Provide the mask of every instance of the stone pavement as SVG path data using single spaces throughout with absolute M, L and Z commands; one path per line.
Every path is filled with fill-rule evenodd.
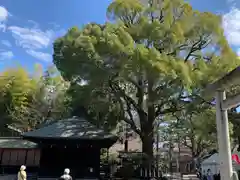
M 182 180 L 199 180 L 199 179 L 196 174 L 190 174 L 188 175 L 183 175 L 183 176 Z
M 174 180 L 199 180 L 195 174 L 190 174 L 188 175 L 183 175 L 182 179 L 181 178 L 180 176 L 175 176 L 171 178 L 168 179 Z M 16 175 L 3 175 L 5 176 L 0 176 L 0 180 L 16 180 Z M 38 178 L 38 180 L 56 180 L 56 178 Z M 83 179 L 86 180 L 96 180 L 94 179 Z M 84 180 L 82 179 L 75 179 L 78 180 Z M 132 180 L 136 180 L 138 179 L 134 179 Z
M 16 179 L 16 175 L 1 175 L 0 178 L 0 180 L 15 180 Z
M 16 175 L 0 175 L 0 180 L 16 180 Z M 56 180 L 56 178 L 38 178 L 38 180 Z M 83 179 L 86 180 L 96 180 L 94 179 Z M 84 180 L 82 179 L 75 179 L 78 180 Z M 28 180 L 32 180 L 30 179 L 28 178 Z

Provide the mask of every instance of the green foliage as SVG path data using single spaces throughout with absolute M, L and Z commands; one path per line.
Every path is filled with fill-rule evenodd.
M 193 10 L 191 6 L 182 0 L 164 0 L 160 6 L 153 4 L 149 7 L 143 6 L 138 0 L 115 0 L 109 5 L 107 16 L 115 21 L 101 25 L 93 23 L 85 25 L 81 30 L 75 27 L 69 30 L 66 35 L 56 40 L 54 44 L 54 62 L 58 69 L 66 80 L 71 81 L 72 87 L 72 97 L 79 97 L 77 102 L 82 104 L 89 109 L 102 124 L 109 122 L 114 125 L 116 121 L 124 120 L 129 123 L 134 131 L 139 134 L 143 142 L 143 149 L 148 154 L 152 154 L 151 146 L 153 136 L 148 134 L 152 134 L 154 121 L 158 118 L 165 115 L 179 111 L 184 107 L 184 93 L 188 92 L 188 96 L 192 96 L 195 92 L 200 93 L 202 87 L 238 65 L 235 52 L 233 53 L 224 36 L 220 17 L 207 12 L 200 12 Z M 138 116 L 140 123 L 136 123 L 134 117 Z
M 43 123 L 47 120 L 51 120 L 60 118 L 67 115 L 69 108 L 68 110 L 67 104 L 69 100 L 66 95 L 66 91 L 68 88 L 68 84 L 66 84 L 60 76 L 56 74 L 56 69 L 50 68 L 43 74 L 39 66 L 36 66 L 36 73 L 31 76 L 26 70 L 20 67 L 13 68 L 7 69 L 1 73 L 0 84 L 0 94 L 1 98 L 0 105 L 0 109 L 2 116 L 1 121 L 2 127 L 6 124 L 12 124 L 23 127 L 24 130 L 35 128 L 39 125 Z
M 3 125 L 7 122 L 12 120 L 9 116 L 9 112 L 27 105 L 28 103 L 28 99 L 32 94 L 35 90 L 35 82 L 29 78 L 28 74 L 24 69 L 20 68 L 12 68 L 14 69 L 9 69 L 1 73 L 0 82 L 0 92 L 1 100 L 0 104 L 2 117 L 2 125 Z
M 107 151 L 104 151 L 102 150 L 100 158 L 101 160 L 101 162 L 108 164 L 114 164 L 119 163 L 118 153 L 117 155 L 117 153 L 115 154 L 116 153 L 111 154 L 111 152 L 109 155 Z
M 200 107 L 195 105 L 195 109 L 191 108 L 191 110 L 187 109 L 180 114 L 176 114 L 171 118 L 176 119 L 169 122 L 169 127 L 171 130 L 171 135 L 173 138 L 174 136 L 173 141 L 181 144 L 190 149 L 194 158 L 199 158 L 201 157 L 211 150 L 216 149 L 217 147 L 217 141 L 216 118 L 216 113 L 214 107 L 208 106 L 210 107 L 202 108 L 200 110 Z

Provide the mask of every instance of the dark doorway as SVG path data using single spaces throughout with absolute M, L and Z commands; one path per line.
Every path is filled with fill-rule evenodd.
M 40 173 L 39 171 L 40 176 L 49 177 L 59 177 L 63 172 L 65 168 L 69 168 L 73 177 L 98 177 L 99 169 L 100 157 L 100 153 L 99 149 L 87 148 L 65 148 L 54 147 L 50 148 L 43 148 L 42 150 L 40 164 Z

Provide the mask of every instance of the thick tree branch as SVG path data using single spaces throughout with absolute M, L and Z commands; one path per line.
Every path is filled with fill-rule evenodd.
M 134 131 L 141 137 L 142 137 L 142 135 L 141 130 L 137 127 L 135 122 L 134 121 L 134 120 L 131 109 L 131 105 L 128 103 L 126 103 L 127 108 L 126 106 L 127 115 L 128 113 L 129 118 L 126 117 L 125 116 L 124 121 L 129 124 Z
M 145 111 L 144 113 L 144 110 L 140 108 L 136 102 L 130 97 L 127 95 L 126 94 L 122 88 L 120 87 L 119 86 L 116 82 L 110 81 L 109 80 L 109 85 L 112 91 L 117 95 L 123 98 L 126 102 L 131 104 L 137 112 L 140 112 L 145 114 L 146 115 L 147 115 Z
M 203 148 L 205 148 L 202 143 L 202 138 L 201 137 L 197 140 L 196 145 L 196 155 L 199 155 L 203 150 Z
M 131 104 L 130 104 L 124 100 L 124 99 L 119 96 L 117 96 L 117 98 L 120 104 L 122 110 L 126 109 L 126 111 L 129 117 L 126 117 L 126 115 L 123 110 L 123 120 L 128 124 L 132 127 L 130 128 L 141 137 L 142 135 L 141 130 L 137 127 L 132 114 Z
M 192 146 L 188 144 L 186 136 L 183 141 L 183 145 L 192 150 L 194 148 Z

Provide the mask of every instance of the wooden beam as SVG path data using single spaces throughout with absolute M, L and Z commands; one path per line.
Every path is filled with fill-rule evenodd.
M 7 124 L 6 127 L 11 130 L 20 134 L 24 133 L 23 132 L 23 131 L 11 125 Z

